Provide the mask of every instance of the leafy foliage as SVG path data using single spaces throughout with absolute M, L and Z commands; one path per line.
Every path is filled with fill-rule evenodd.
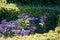
M 60 15 L 58 15 L 58 26 L 60 26 Z
M 17 19 L 17 15 L 21 13 L 18 12 L 20 12 L 18 8 L 12 4 L 7 4 L 3 4 L 3 6 L 0 6 L 1 7 L 0 10 L 0 21 L 4 19 L 7 19 L 9 21 L 10 20 Z M 8 6 L 10 5 L 10 7 Z
M 19 3 L 23 5 L 23 4 L 26 5 L 26 4 L 33 5 L 31 4 L 35 5 L 42 4 L 40 5 L 44 4 L 45 5 L 53 4 L 57 5 L 55 4 L 60 4 L 60 0 L 7 0 L 8 3 Z

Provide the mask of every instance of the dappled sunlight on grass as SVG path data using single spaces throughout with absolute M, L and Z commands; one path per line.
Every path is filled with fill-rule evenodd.
M 13 9 L 17 10 L 15 11 L 19 11 L 19 10 L 16 5 L 17 4 L 10 4 L 12 3 L 8 4 L 7 3 L 6 7 L 8 10 Z
M 15 5 L 17 4 L 13 4 L 9 3 L 11 4 L 0 3 L 0 9 L 3 8 L 8 9 L 6 10 L 11 10 L 20 11 L 20 9 Z
M 3 7 L 4 8 L 6 4 L 2 3 L 0 3 L 0 9 Z

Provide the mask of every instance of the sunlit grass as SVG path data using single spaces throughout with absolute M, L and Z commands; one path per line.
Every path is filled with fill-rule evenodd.
M 0 3 L 0 9 L 3 8 L 8 9 L 6 10 L 11 10 L 20 11 L 18 7 L 17 8 L 16 4 L 9 3 L 11 4 Z
M 11 10 L 16 9 L 14 10 L 19 11 L 18 6 L 17 8 L 16 4 L 10 4 L 12 3 L 8 4 L 7 3 L 6 7 L 8 10 L 13 9 Z
M 0 3 L 0 10 L 3 6 L 4 8 L 6 4 L 2 3 Z
M 7 1 L 5 0 L 0 0 L 0 3 L 5 3 Z

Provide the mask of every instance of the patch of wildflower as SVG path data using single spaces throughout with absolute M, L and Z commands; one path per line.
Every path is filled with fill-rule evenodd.
M 36 33 L 33 35 L 26 36 L 26 35 L 22 37 L 22 36 L 17 35 L 13 37 L 8 37 L 5 39 L 2 37 L 0 37 L 0 40 L 60 40 L 60 35 L 54 31 L 50 30 L 52 31 L 47 32 L 49 33 L 40 34 Z M 55 33 L 56 33 L 56 34 L 55 35 Z
M 2 20 L 0 26 L 0 33 L 2 33 L 2 35 L 6 36 L 19 35 L 23 36 L 26 35 L 33 34 L 37 32 L 38 33 L 44 33 L 45 30 L 46 32 L 46 26 L 45 28 L 46 24 L 46 22 L 45 24 L 47 17 L 48 16 L 41 16 L 40 18 L 38 17 L 31 17 L 30 15 L 23 13 L 17 16 L 19 18 L 16 20 L 12 20 L 8 22 L 7 23 L 6 19 Z M 28 24 L 28 25 L 27 26 L 27 24 Z M 48 28 L 48 27 L 47 26 L 47 28 Z

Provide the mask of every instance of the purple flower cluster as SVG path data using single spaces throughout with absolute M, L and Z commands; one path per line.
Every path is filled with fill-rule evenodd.
M 37 28 L 34 26 L 30 26 L 28 27 L 26 28 L 28 29 L 25 29 L 13 30 L 15 34 L 18 34 L 22 36 L 26 35 L 30 35 L 28 34 L 32 31 L 35 31 Z
M 30 35 L 28 34 L 32 31 L 30 30 L 36 30 L 36 27 L 32 26 L 28 28 L 27 26 L 28 30 L 23 28 L 21 29 L 16 29 L 18 26 L 18 22 L 11 20 L 13 21 L 8 22 L 5 20 L 3 20 L 0 25 L 0 33 L 5 33 L 3 32 L 8 30 L 8 32 L 11 31 L 15 33 L 13 34 L 17 34 L 18 36 L 18 34 L 23 36 L 24 35 Z
M 0 28 L 0 33 L 1 33 L 5 30 L 3 28 Z
M 31 26 L 27 27 L 27 29 L 35 31 L 37 28 L 36 26 Z
M 24 36 L 22 35 L 28 35 L 30 31 L 31 30 L 27 30 L 21 29 L 20 31 L 20 35 Z
M 18 34 L 23 36 L 24 35 L 29 35 L 30 32 L 33 31 L 37 30 L 37 28 L 34 24 L 33 26 L 31 25 L 27 26 L 25 30 L 25 28 L 23 28 L 23 25 L 25 26 L 26 25 L 21 23 L 24 23 L 22 22 L 17 20 L 12 20 L 8 22 L 7 23 L 6 19 L 5 19 L 1 21 L 0 28 L 0 33 L 4 33 L 6 31 L 10 32 L 9 31 L 15 32 L 12 34 L 17 34 L 18 36 Z M 39 22 L 41 21 L 40 18 L 36 17 L 28 17 L 28 15 L 27 15 L 23 13 L 23 14 L 18 15 L 19 20 L 20 19 L 23 18 L 24 20 L 21 21 L 24 21 L 25 20 L 25 17 L 27 21 L 27 18 L 29 22 L 41 23 Z M 48 18 L 45 16 L 40 17 L 43 19 L 44 19 Z M 21 26 L 22 25 L 22 28 L 20 28 Z
M 20 18 L 24 18 L 29 16 L 24 13 L 21 14 L 16 17 Z
M 46 16 L 41 16 L 42 19 L 46 19 L 48 17 Z
M 16 23 L 7 22 L 5 19 L 1 21 L 0 28 L 0 33 L 3 32 L 3 33 L 8 30 L 9 31 L 13 30 L 16 25 L 14 24 Z
M 21 29 L 19 30 L 13 30 L 15 34 L 18 34 L 22 36 L 27 35 L 29 35 L 30 31 L 30 30 Z
M 33 17 L 29 17 L 28 20 L 31 21 L 39 23 L 40 22 L 40 18 Z

